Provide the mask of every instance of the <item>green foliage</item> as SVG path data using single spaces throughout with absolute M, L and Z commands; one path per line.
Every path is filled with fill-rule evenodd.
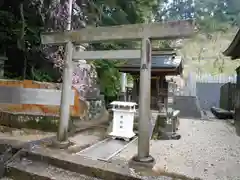
M 0 12 L 0 45 L 0 53 L 1 53 L 5 52 L 6 48 L 6 46 L 10 44 L 12 42 L 16 35 L 16 33 L 14 32 L 16 20 L 14 14 L 10 12 L 2 10 Z
M 98 22 L 96 24 L 101 26 L 114 25 L 125 24 L 129 24 L 145 22 L 151 20 L 158 11 L 162 0 L 103 0 L 95 1 L 97 0 L 93 0 L 89 1 L 88 11 L 88 15 L 90 19 L 94 19 L 90 22 L 91 25 L 94 21 Z
M 8 53 L 13 50 L 15 52 L 19 53 L 16 57 L 22 66 L 18 67 L 14 64 L 9 64 L 9 63 L 13 61 L 8 61 L 8 68 L 9 67 L 14 69 L 19 68 L 19 72 L 15 73 L 13 69 L 12 71 L 17 75 L 12 74 L 8 76 L 9 73 L 5 73 L 6 78 L 10 77 L 13 78 L 19 78 L 19 75 L 23 79 L 28 78 L 26 77 L 30 75 L 26 73 L 29 67 L 30 69 L 36 59 L 29 59 L 29 57 L 33 57 L 33 53 L 34 54 L 40 54 L 40 50 L 36 53 L 36 49 L 41 49 L 39 48 L 40 42 L 40 30 L 42 29 L 42 25 L 39 21 L 38 12 L 37 14 L 36 8 L 32 7 L 30 1 L 26 0 L 22 1 L 12 1 L 10 0 L 2 5 L 0 13 L 0 39 L 1 43 L 0 48 L 0 53 L 8 50 Z
M 127 75 L 127 84 L 132 83 L 133 83 L 134 78 L 133 77 L 132 75 L 128 74 Z
M 98 19 L 97 25 L 102 26 L 116 25 L 125 24 L 130 24 L 147 22 L 151 20 L 151 19 L 157 11 L 159 6 L 160 0 L 115 0 L 111 1 L 105 0 L 95 1 L 91 4 L 92 10 L 91 12 L 98 12 Z M 124 62 L 115 61 L 99 60 L 94 62 L 96 67 L 99 79 L 101 90 L 104 95 L 109 97 L 113 97 L 117 96 L 120 90 L 120 74 L 116 68 L 116 64 Z M 99 43 L 91 45 L 95 49 L 102 50 L 132 48 L 136 47 L 139 44 L 131 42 L 132 43 L 126 42 L 111 42 L 107 43 Z M 96 15 L 97 13 L 91 13 Z
M 165 17 L 165 20 L 177 20 L 194 18 L 199 26 L 200 30 L 208 34 L 218 31 L 226 31 L 232 25 L 240 24 L 240 0 L 163 0 L 88 0 L 84 6 L 81 0 L 75 1 L 81 8 L 77 10 L 79 12 L 73 17 L 74 21 L 79 20 L 85 21 L 87 26 L 104 26 L 124 24 L 142 23 L 152 21 L 154 18 L 160 21 Z M 56 7 L 57 1 L 35 0 L 35 5 L 29 0 L 23 1 L 9 1 L 10 8 L 7 6 L 0 11 L 0 53 L 7 47 L 16 46 L 24 52 L 24 56 L 27 61 L 26 65 L 30 66 L 30 68 L 34 67 L 34 73 L 29 73 L 27 77 L 42 81 L 51 81 L 50 73 L 45 72 L 36 65 L 35 59 L 29 61 L 29 57 L 34 53 L 42 53 L 35 49 L 40 49 L 40 30 L 48 28 L 54 29 L 54 23 L 49 25 L 46 20 L 52 9 L 49 10 L 49 7 Z M 102 92 L 107 96 L 116 96 L 120 88 L 120 75 L 116 68 L 117 64 L 123 62 L 115 61 L 100 60 L 93 63 L 96 65 Z M 91 46 L 94 49 L 102 50 L 115 49 L 124 49 L 138 47 L 139 43 L 119 42 L 111 42 L 107 43 L 96 43 Z M 170 47 L 170 41 L 162 41 L 157 43 L 157 47 L 166 48 Z M 40 9 L 37 4 L 43 5 Z M 167 2 L 167 6 L 162 5 Z
M 33 67 L 32 66 L 31 73 L 31 77 L 28 78 L 36 81 L 45 82 L 52 82 L 53 80 L 53 79 L 48 73 L 43 71 L 43 70 L 36 69 Z
M 120 88 L 120 74 L 116 68 L 115 69 L 116 62 L 112 61 L 104 60 L 96 60 L 94 63 L 94 64 L 96 68 L 99 80 L 100 88 L 101 88 L 101 92 L 105 94 L 103 95 L 110 97 L 114 97 L 118 95 Z
M 23 1 L 9 1 L 8 5 L 4 6 L 5 11 L 0 11 L 0 37 L 1 45 L 11 44 L 11 46 L 15 46 L 23 52 L 24 52 L 24 72 L 22 76 L 25 77 L 40 81 L 51 81 L 50 73 L 45 72 L 36 65 L 37 62 L 32 54 L 41 54 L 40 47 L 40 37 L 39 35 L 41 30 L 49 28 L 54 30 L 56 25 L 53 17 L 53 20 L 48 21 L 49 17 L 55 16 L 54 7 L 57 7 L 56 1 L 38 0 L 33 1 L 25 0 Z M 89 26 L 104 26 L 124 24 L 129 24 L 147 22 L 152 20 L 158 10 L 161 0 L 88 0 L 83 6 L 82 1 L 78 0 L 75 2 L 79 7 L 77 15 L 75 14 L 73 18 L 74 21 L 84 21 Z M 120 62 L 116 61 L 110 61 L 105 60 L 93 62 L 96 66 L 102 92 L 107 96 L 115 96 L 118 94 L 120 87 L 120 74 L 115 67 Z M 101 43 L 91 45 L 92 49 L 120 49 L 136 47 L 139 44 L 126 42 L 110 42 L 108 43 Z M 66 15 L 67 14 L 61 14 L 63 21 Z M 66 7 L 63 9 L 65 13 Z M 72 22 L 74 27 L 74 22 Z
M 172 0 L 169 4 L 167 8 L 165 8 L 162 14 L 165 18 L 165 20 L 178 20 L 194 18 L 199 26 L 201 31 L 209 33 L 219 31 L 226 31 L 229 27 L 229 25 L 235 25 L 240 23 L 240 0 L 194 0 L 196 1 L 190 0 Z M 156 18 L 161 20 L 161 17 Z
M 235 29 L 235 25 L 240 25 L 240 0 L 173 0 L 169 0 L 167 5 L 159 15 L 157 18 L 160 21 L 164 19 L 165 21 L 172 20 L 177 20 L 194 19 L 200 33 L 198 34 L 201 40 L 191 39 L 189 42 L 185 41 L 184 47 L 179 51 L 185 59 L 192 60 L 188 62 L 191 69 L 196 68 L 198 71 L 220 73 L 226 72 L 228 68 L 232 63 L 227 60 L 227 58 L 222 55 L 222 53 L 228 45 L 228 40 L 231 41 L 231 37 L 225 37 L 225 35 L 233 33 L 231 31 L 231 29 Z M 206 64 L 207 65 L 203 65 L 206 61 L 201 61 L 205 58 L 202 56 L 209 57 Z M 198 57 L 198 62 L 194 61 L 193 58 Z M 202 49 L 206 49 L 203 53 Z M 219 39 L 217 38 L 219 33 Z

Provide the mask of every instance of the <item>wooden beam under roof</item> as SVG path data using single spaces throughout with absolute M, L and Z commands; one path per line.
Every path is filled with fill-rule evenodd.
M 141 57 L 141 50 L 136 50 L 111 50 L 93 51 L 83 51 L 73 50 L 73 61 L 81 59 L 90 60 L 106 59 L 109 60 L 118 60 L 123 59 L 127 60 L 134 59 L 140 59 Z M 152 56 L 165 55 L 169 55 L 176 56 L 176 52 L 172 51 L 153 50 L 152 52 Z

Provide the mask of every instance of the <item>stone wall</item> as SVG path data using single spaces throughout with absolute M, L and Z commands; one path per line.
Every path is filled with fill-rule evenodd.
M 100 116 L 105 109 L 105 105 L 104 96 L 102 95 L 100 95 L 94 98 L 87 98 L 86 100 L 88 108 L 86 120 L 91 120 L 95 119 Z
M 58 127 L 59 116 L 48 115 L 44 114 L 28 114 L 5 111 L 0 111 L 0 124 L 4 126 L 15 128 L 26 128 L 35 129 L 52 132 L 56 132 Z M 69 128 L 70 129 L 71 127 L 71 122 Z
M 205 82 L 207 83 L 201 82 L 197 82 L 196 85 L 196 89 L 197 97 L 198 97 L 201 109 L 204 110 L 209 111 L 213 106 L 216 107 L 220 107 L 220 90 L 224 83 L 213 83 Z
M 39 129 L 47 131 L 57 131 L 58 124 L 60 112 L 60 105 L 36 104 L 13 104 L 15 103 L 8 104 L 0 102 L 0 125 L 11 127 L 20 128 L 26 128 Z M 28 89 L 28 88 L 33 89 L 39 90 L 46 89 L 61 90 L 61 84 L 53 83 L 40 82 L 28 80 L 18 81 L 19 80 L 14 80 L 0 79 L 0 86 L 7 87 L 12 87 Z M 71 119 L 75 119 L 80 120 L 87 108 L 88 107 L 83 105 L 86 103 L 81 104 L 80 98 L 78 92 L 74 90 L 75 95 L 74 96 L 74 104 L 71 106 L 70 111 Z M 70 121 L 70 128 L 72 121 Z
M 46 131 L 57 131 L 57 129 L 60 113 L 60 106 L 54 106 L 34 104 L 5 104 L 0 102 L 0 124 L 6 126 L 18 128 L 27 128 L 40 129 Z M 84 98 L 80 97 L 79 93 L 75 90 L 74 104 L 71 108 L 71 120 L 69 126 L 71 129 L 72 122 L 84 120 L 89 120 L 98 119 L 104 113 L 105 107 L 104 96 L 100 95 L 99 91 L 94 91 L 88 94 L 88 96 Z M 22 88 L 48 89 L 61 89 L 61 84 L 49 83 L 39 82 L 27 80 L 22 81 L 12 80 L 0 80 L 0 86 L 4 86 Z
M 58 123 L 60 118 L 59 115 L 53 114 L 47 113 L 49 114 L 41 113 L 33 113 L 29 114 L 29 113 L 18 112 L 4 111 L 0 111 L 0 125 L 16 128 L 25 128 L 36 129 L 45 131 L 56 132 L 58 128 Z M 85 121 L 93 120 L 97 120 L 102 117 L 105 111 L 105 107 L 104 96 L 101 95 L 100 97 L 89 99 L 86 101 L 82 101 L 80 100 L 81 107 L 84 107 L 84 116 L 80 119 L 75 117 L 71 117 L 70 119 L 69 126 L 69 130 L 71 130 L 76 124 L 82 120 L 87 120 Z
M 13 112 L 16 113 L 14 112 L 20 113 L 18 112 L 32 114 L 36 113 L 45 114 L 53 114 L 57 116 L 59 116 L 60 105 L 56 105 L 58 106 L 53 105 L 33 104 L 12 104 L 1 103 L 0 101 L 0 107 L 1 111 Z M 25 88 L 28 89 L 28 88 L 35 89 L 52 89 L 57 90 L 61 89 L 61 84 L 53 83 L 40 82 L 29 80 L 17 81 L 19 80 L 10 80 L 0 79 L 0 86 L 11 87 Z M 71 116 L 80 118 L 83 114 L 81 113 L 84 112 L 83 108 L 80 103 L 79 101 L 80 97 L 78 92 L 73 88 L 75 93 L 74 100 L 74 105 L 71 106 L 71 111 L 70 109 Z

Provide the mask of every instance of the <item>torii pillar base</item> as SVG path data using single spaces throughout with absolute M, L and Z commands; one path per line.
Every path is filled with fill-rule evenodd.
M 52 141 L 52 147 L 59 149 L 67 149 L 71 144 L 69 140 L 65 141 L 60 141 L 56 139 Z
M 130 167 L 131 166 L 138 167 L 142 167 L 153 168 L 156 163 L 154 158 L 150 155 L 148 157 L 140 158 L 138 156 L 134 156 L 129 162 Z

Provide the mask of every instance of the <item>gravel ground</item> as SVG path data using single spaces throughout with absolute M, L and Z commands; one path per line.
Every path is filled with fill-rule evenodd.
M 206 180 L 240 180 L 240 137 L 236 134 L 234 126 L 230 125 L 227 121 L 213 120 L 209 121 L 185 119 L 181 119 L 178 133 L 182 136 L 180 140 L 151 140 L 151 154 L 156 160 L 156 164 L 154 168 L 156 172 L 166 171 L 172 173 L 179 173 L 193 178 L 196 177 Z M 137 148 L 136 144 L 130 145 L 115 158 L 124 159 L 128 160 L 137 153 Z

